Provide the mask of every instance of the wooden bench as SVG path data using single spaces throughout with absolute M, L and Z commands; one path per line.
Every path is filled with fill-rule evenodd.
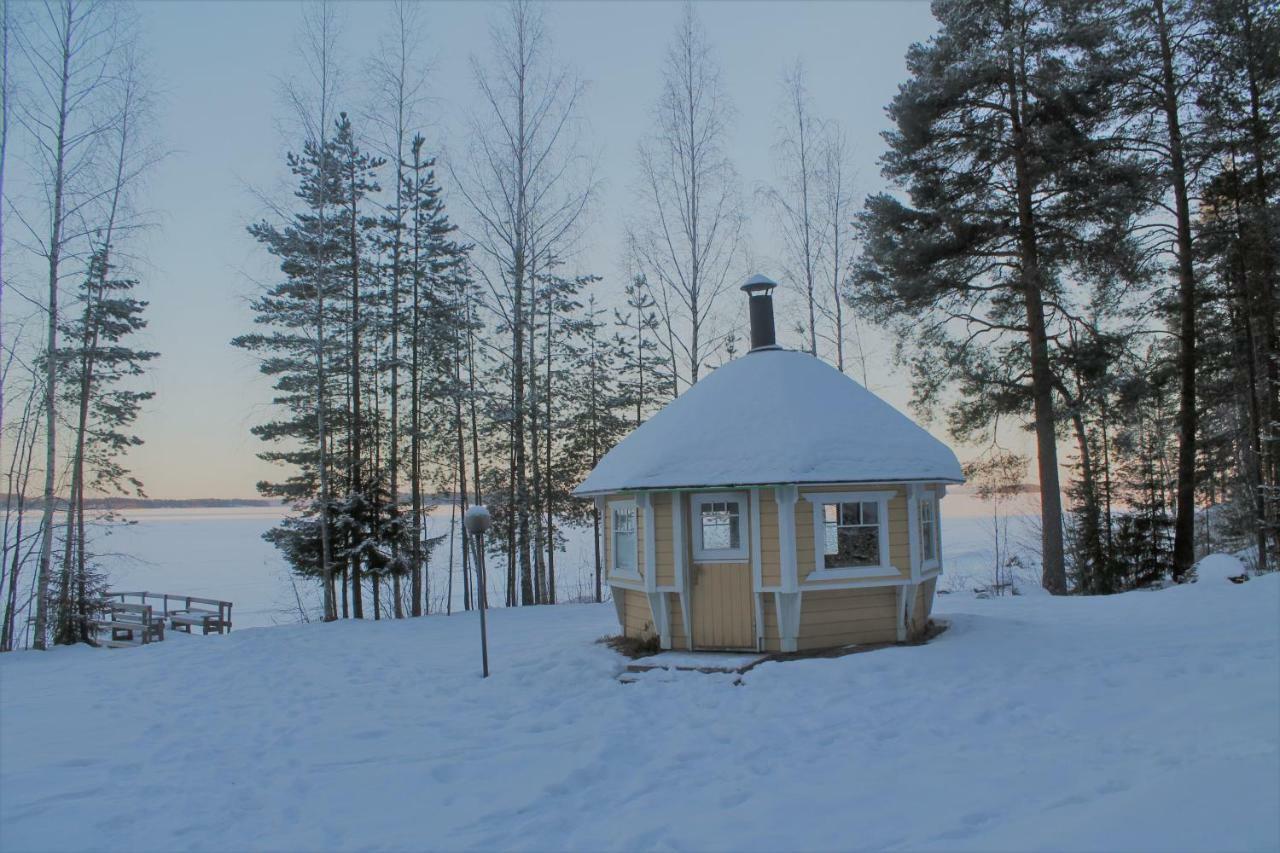
M 164 640 L 164 620 L 156 617 L 150 605 L 108 601 L 104 601 L 99 611 L 100 617 L 87 620 L 89 625 L 99 644 L 110 647 L 130 647 Z M 106 637 L 98 636 L 104 632 Z
M 199 628 L 204 635 L 228 633 L 231 629 L 231 602 L 190 596 L 142 591 L 108 592 L 109 597 L 123 602 L 129 599 L 135 599 L 144 605 L 149 601 L 160 608 L 157 616 L 169 624 L 172 629 L 191 633 L 192 626 Z
M 228 633 L 231 629 L 231 613 L 232 603 L 223 601 L 188 596 L 182 599 L 184 606 L 178 609 L 168 611 L 168 617 L 172 628 L 190 633 L 192 628 L 198 626 L 204 635 L 215 632 L 219 634 Z

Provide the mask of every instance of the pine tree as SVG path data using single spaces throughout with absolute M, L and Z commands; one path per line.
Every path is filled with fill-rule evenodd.
M 852 296 L 872 317 L 891 324 L 920 351 L 912 363 L 918 403 L 935 403 L 945 382 L 957 381 L 961 404 L 953 411 L 952 428 L 963 437 L 988 430 L 998 414 L 1031 414 L 1035 429 L 1040 487 L 1044 585 L 1054 593 L 1066 592 L 1052 351 L 1063 319 L 1074 315 L 1068 286 L 1072 272 L 1088 266 L 1126 276 L 1132 261 L 1128 225 L 1141 207 L 1142 174 L 1137 164 L 1109 147 L 1109 69 L 1093 60 L 1105 28 L 1088 3 L 1005 2 L 1001 0 L 951 0 L 933 5 L 941 30 L 926 43 L 913 46 L 906 57 L 910 76 L 888 109 L 896 128 L 886 134 L 885 176 L 909 194 L 910 204 L 886 192 L 869 198 L 859 223 L 864 246 Z
M 1195 59 L 1205 70 L 1197 80 L 1196 99 L 1202 126 L 1198 139 L 1206 180 L 1195 237 L 1208 286 L 1204 339 L 1212 335 L 1226 342 L 1210 352 L 1207 379 L 1211 387 L 1200 394 L 1227 422 L 1239 424 L 1223 452 L 1238 463 L 1237 474 L 1226 479 L 1236 514 L 1258 554 L 1258 567 L 1265 569 L 1280 547 L 1280 308 L 1276 296 L 1280 273 L 1280 170 L 1280 59 L 1274 46 L 1280 38 L 1280 11 L 1274 4 L 1249 0 L 1202 0 L 1192 7 L 1202 20 L 1206 37 L 1193 44 Z
M 670 395 L 664 391 L 674 386 L 669 358 L 659 345 L 660 323 L 654 299 L 643 275 L 638 275 L 624 288 L 625 310 L 615 308 L 614 315 L 615 337 L 613 346 L 620 353 L 621 393 L 633 401 L 632 427 L 636 427 Z
M 56 641 L 69 644 L 84 637 L 83 627 L 93 599 L 100 597 L 88 559 L 84 497 L 87 486 L 98 493 L 113 492 L 142 496 L 142 484 L 124 465 L 119 457 L 143 441 L 131 431 L 143 405 L 155 393 L 128 388 L 127 381 L 143 374 L 147 365 L 159 354 L 130 346 L 130 338 L 148 326 L 143 316 L 147 303 L 133 296 L 137 279 L 112 277 L 107 246 L 94 253 L 76 299 L 77 318 L 62 324 L 59 360 L 64 405 L 77 413 L 63 566 L 59 582 Z
M 289 500 L 301 514 L 264 536 L 282 550 L 300 573 L 319 576 L 326 591 L 326 619 L 335 615 L 331 563 L 325 560 L 325 551 L 337 550 L 329 530 L 335 502 L 326 487 L 327 472 L 332 469 L 340 417 L 328 401 L 341 399 L 346 348 L 336 332 L 344 322 L 340 299 L 345 288 L 332 269 L 341 251 L 340 220 L 326 213 L 336 206 L 341 177 L 329 146 L 308 140 L 300 154 L 288 154 L 287 163 L 298 184 L 295 195 L 302 207 L 279 226 L 265 221 L 249 225 L 249 234 L 280 260 L 281 280 L 252 302 L 256 322 L 264 330 L 236 337 L 231 343 L 260 357 L 260 371 L 273 379 L 274 401 L 283 416 L 252 428 L 252 433 L 271 445 L 283 445 L 259 453 L 260 458 L 289 467 L 289 476 L 278 482 L 259 482 L 260 493 Z M 300 563 L 314 555 L 316 562 Z

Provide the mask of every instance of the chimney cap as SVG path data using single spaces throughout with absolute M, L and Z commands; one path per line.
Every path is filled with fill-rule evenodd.
M 755 274 L 746 279 L 739 289 L 753 295 L 757 293 L 767 293 L 776 287 L 777 283 L 762 274 Z

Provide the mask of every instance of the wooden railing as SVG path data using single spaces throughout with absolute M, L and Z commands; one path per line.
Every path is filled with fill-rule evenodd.
M 172 628 L 190 633 L 193 626 L 200 628 L 203 634 L 217 633 L 221 634 L 230 632 L 232 625 L 231 614 L 232 602 L 192 596 L 142 591 L 113 591 L 107 594 L 107 599 L 125 603 L 132 598 L 144 606 L 154 601 L 159 607 L 156 617 L 169 623 Z

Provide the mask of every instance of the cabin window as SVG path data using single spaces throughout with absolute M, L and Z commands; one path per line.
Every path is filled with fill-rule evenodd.
M 891 562 L 889 550 L 889 502 L 898 496 L 895 492 L 853 491 L 849 492 L 805 493 L 801 496 L 813 506 L 814 561 L 808 580 L 844 580 L 891 576 L 899 572 Z
M 875 501 L 822 503 L 824 530 L 824 568 L 831 569 L 876 566 L 881 566 L 879 504 Z
M 611 565 L 615 574 L 638 575 L 636 508 L 634 501 L 616 501 L 609 504 L 610 513 L 611 547 Z
M 703 562 L 744 560 L 748 557 L 747 547 L 746 502 L 744 496 L 734 493 L 695 494 L 691 503 L 694 515 L 694 559 Z
M 922 563 L 926 565 L 937 564 L 938 560 L 938 541 L 937 500 L 932 494 L 926 493 L 919 502 L 919 517 L 920 551 Z

